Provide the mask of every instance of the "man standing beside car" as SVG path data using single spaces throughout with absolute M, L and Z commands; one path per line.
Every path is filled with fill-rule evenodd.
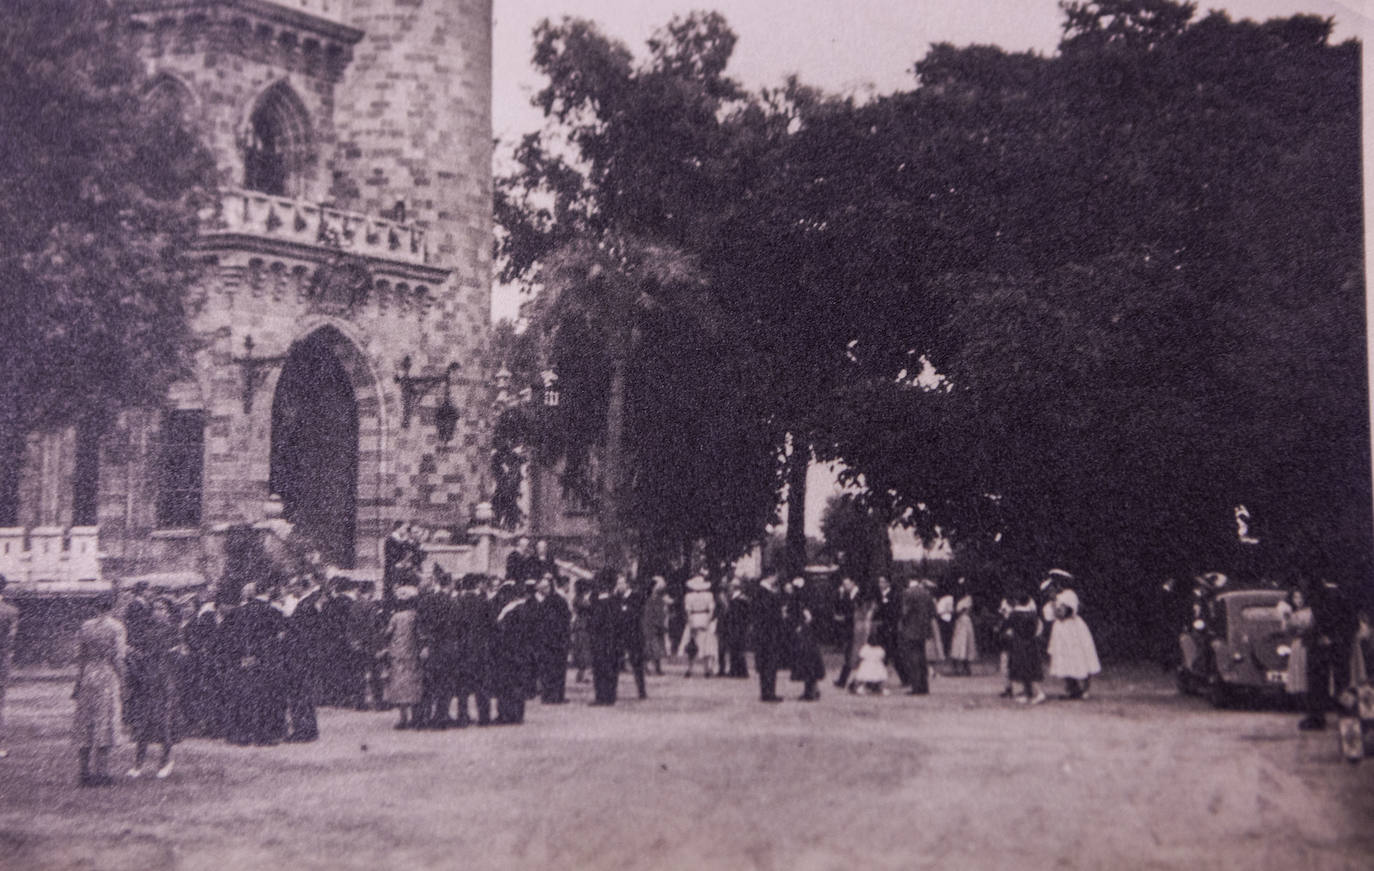
M 1312 587 L 1311 604 L 1314 622 L 1307 654 L 1307 714 L 1299 723 L 1299 729 L 1306 731 L 1325 729 L 1325 715 L 1333 706 L 1332 687 L 1337 698 L 1350 686 L 1350 662 L 1351 646 L 1358 628 L 1357 610 L 1340 585 L 1323 580 Z

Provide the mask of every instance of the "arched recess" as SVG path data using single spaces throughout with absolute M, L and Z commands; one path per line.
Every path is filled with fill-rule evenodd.
M 254 103 L 241 133 L 244 167 L 243 186 L 248 189 L 279 196 L 299 196 L 303 194 L 314 159 L 314 135 L 309 113 L 301 99 L 286 81 L 278 81 L 263 92 Z
M 144 108 L 152 113 L 169 115 L 189 122 L 198 110 L 198 101 L 193 90 L 184 80 L 172 73 L 164 71 L 155 75 L 144 90 L 142 98 Z
M 303 533 L 316 538 L 327 560 L 343 568 L 372 568 L 378 562 L 377 543 L 382 535 L 381 494 L 384 425 L 378 380 L 355 341 L 334 323 L 312 319 L 291 346 L 274 388 L 269 483 L 271 490 L 282 497 L 287 517 Z

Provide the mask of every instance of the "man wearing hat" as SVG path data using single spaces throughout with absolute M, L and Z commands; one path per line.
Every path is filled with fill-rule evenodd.
M 3 711 L 15 639 L 17 633 L 19 614 L 18 609 L 3 600 L 3 594 L 7 581 L 4 575 L 0 575 L 0 730 L 3 730 Z M 8 757 L 8 750 L 0 746 L 0 758 Z

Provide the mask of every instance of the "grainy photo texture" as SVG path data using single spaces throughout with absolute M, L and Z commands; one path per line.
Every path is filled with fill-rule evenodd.
M 287 0 L 5 0 L 0 5 L 0 869 L 170 869 L 1361 869 L 1374 867 L 1374 604 L 1362 101 L 1367 7 L 1349 0 Z

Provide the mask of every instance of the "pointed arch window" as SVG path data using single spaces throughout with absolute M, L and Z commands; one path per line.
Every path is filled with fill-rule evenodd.
M 298 96 L 283 82 L 271 87 L 259 98 L 249 119 L 244 139 L 244 188 L 277 196 L 290 196 L 300 194 L 304 175 L 310 162 L 311 134 L 308 116 Z

